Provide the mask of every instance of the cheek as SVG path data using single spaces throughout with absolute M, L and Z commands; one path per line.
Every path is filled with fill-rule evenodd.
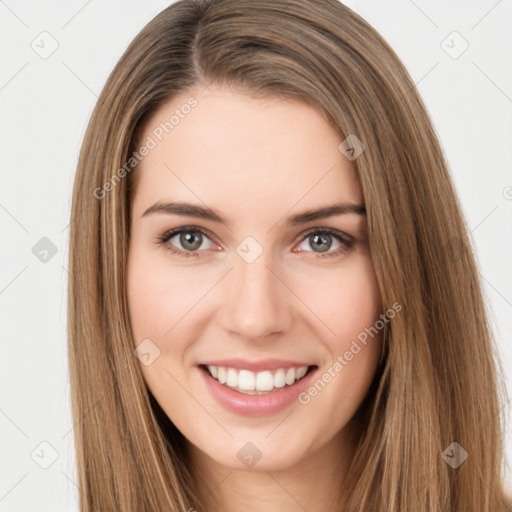
M 368 263 L 353 269 L 325 285 L 323 293 L 309 294 L 311 308 L 330 329 L 321 329 L 325 334 L 318 339 L 332 356 L 318 373 L 317 379 L 299 398 L 300 405 L 310 414 L 304 415 L 303 428 L 313 430 L 320 424 L 326 426 L 323 434 L 327 437 L 335 435 L 353 416 L 365 397 L 375 374 L 381 354 L 383 331 L 374 329 L 382 311 L 380 294 L 372 266 Z
M 131 322 L 136 339 L 153 337 L 162 341 L 172 337 L 172 333 L 179 325 L 180 319 L 186 320 L 186 316 L 193 314 L 193 309 L 207 289 L 207 283 L 194 278 L 194 274 L 178 267 L 172 268 L 157 262 L 149 262 L 134 252 L 129 262 L 128 269 L 128 298 Z
M 300 283 L 301 295 L 309 308 L 315 313 L 319 321 L 318 326 L 322 324 L 326 327 L 320 331 L 326 334 L 322 337 L 324 342 L 332 351 L 337 353 L 344 352 L 353 340 L 368 327 L 373 325 L 380 315 L 382 306 L 379 289 L 370 259 L 365 259 L 360 260 L 349 268 L 340 269 L 339 272 L 310 274 L 308 279 L 301 278 Z
M 207 286 L 196 279 L 189 280 L 192 274 L 177 266 L 172 267 L 144 252 L 135 248 L 130 252 L 127 270 L 127 290 L 130 318 L 136 348 L 143 340 L 149 339 L 158 347 L 159 355 L 150 365 L 140 365 L 144 379 L 155 397 L 167 411 L 181 410 L 186 402 L 188 396 L 176 381 L 185 383 L 186 377 L 183 372 L 191 337 L 198 325 L 191 321 L 196 313 L 194 306 L 205 292 L 201 292 Z

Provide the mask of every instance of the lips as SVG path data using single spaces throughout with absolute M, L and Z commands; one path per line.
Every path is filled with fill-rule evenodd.
M 274 414 L 287 408 L 297 401 L 298 395 L 309 387 L 319 366 L 298 361 L 270 360 L 255 362 L 237 359 L 217 360 L 198 365 L 200 372 L 201 378 L 214 399 L 225 409 L 238 415 L 255 416 L 262 416 Z M 221 368 L 230 368 L 232 373 L 236 371 L 241 372 L 257 372 L 265 374 L 281 372 L 286 368 L 291 369 L 291 373 L 295 373 L 294 368 L 307 368 L 307 373 L 290 384 L 285 383 L 282 387 L 273 387 L 268 391 L 258 391 L 258 384 L 254 391 L 231 387 L 225 383 L 220 383 L 210 372 L 207 366 Z

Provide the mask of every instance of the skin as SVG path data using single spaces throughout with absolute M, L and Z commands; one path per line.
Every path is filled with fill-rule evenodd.
M 135 345 L 148 338 L 160 351 L 159 356 L 141 370 L 148 387 L 170 419 L 187 439 L 190 461 L 211 511 L 216 498 L 225 511 L 325 511 L 331 508 L 355 450 L 348 424 L 366 395 L 378 365 L 382 347 L 380 331 L 307 405 L 296 402 L 277 414 L 248 418 L 223 409 L 206 388 L 197 365 L 208 360 L 236 357 L 255 360 L 275 357 L 318 364 L 317 376 L 327 371 L 364 329 L 373 325 L 383 311 L 367 239 L 365 214 L 346 213 L 296 226 L 286 226 L 287 216 L 341 202 L 364 203 L 355 167 L 337 148 L 343 140 L 316 109 L 292 99 L 256 99 L 240 92 L 211 86 L 206 90 L 193 92 L 198 104 L 142 161 L 137 168 L 138 182 L 131 206 L 131 231 L 128 260 L 128 299 Z M 227 223 L 162 213 L 142 214 L 157 201 L 187 201 L 217 210 Z M 204 237 L 196 257 L 184 257 L 170 252 L 166 246 L 193 253 L 189 246 L 181 244 L 179 235 L 160 245 L 157 239 L 172 228 L 200 226 L 212 236 Z M 356 239 L 354 246 L 345 250 L 336 238 L 327 236 L 331 256 L 326 258 L 304 233 L 311 228 L 334 228 Z M 191 97 L 187 93 L 165 104 L 149 119 L 142 141 Z M 250 265 L 235 250 L 247 236 L 252 236 L 264 251 Z M 250 440 L 263 455 L 251 469 L 244 466 L 236 454 Z

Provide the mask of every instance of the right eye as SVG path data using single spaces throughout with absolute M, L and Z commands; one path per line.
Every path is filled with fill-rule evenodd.
M 195 257 L 200 256 L 200 251 L 213 247 L 211 246 L 205 246 L 206 240 L 209 240 L 212 245 L 217 246 L 209 238 L 207 234 L 203 229 L 196 227 L 183 227 L 170 230 L 166 232 L 158 239 L 159 243 L 172 253 L 176 254 L 181 257 Z

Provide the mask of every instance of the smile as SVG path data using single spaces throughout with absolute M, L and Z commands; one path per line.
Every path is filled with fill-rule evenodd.
M 238 369 L 233 367 L 208 364 L 198 365 L 200 375 L 210 394 L 219 405 L 226 410 L 237 415 L 252 416 L 262 416 L 271 415 L 284 410 L 297 401 L 299 394 L 309 387 L 319 366 L 316 365 L 287 367 L 277 367 L 256 371 L 249 370 L 245 368 Z

